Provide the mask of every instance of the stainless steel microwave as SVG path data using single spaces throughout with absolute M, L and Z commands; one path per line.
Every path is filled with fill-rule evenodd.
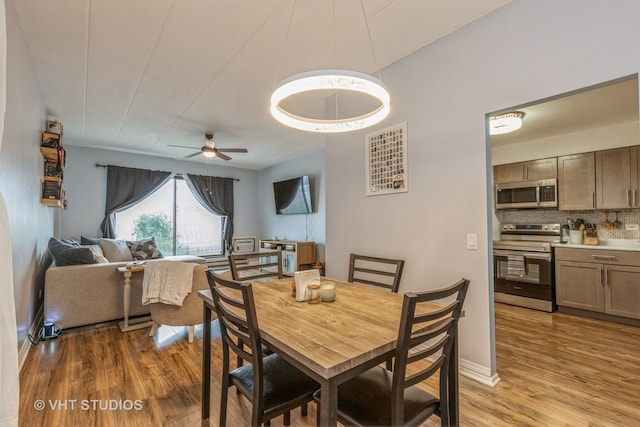
M 496 184 L 495 197 L 496 209 L 540 208 L 558 207 L 557 186 L 557 179 L 546 179 L 544 180 L 526 181 Z

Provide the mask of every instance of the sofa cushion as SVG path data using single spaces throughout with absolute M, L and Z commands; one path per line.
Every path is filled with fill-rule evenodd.
M 81 246 L 76 243 L 69 243 L 56 238 L 50 238 L 48 245 L 48 249 L 51 254 L 56 266 L 63 266 L 81 264 L 94 264 L 98 262 L 95 257 L 94 253 L 91 249 Z
M 93 238 L 89 237 L 81 236 L 80 244 L 83 245 L 99 245 L 100 241 L 100 238 Z
M 156 243 L 155 238 L 151 238 L 138 241 L 127 241 L 130 251 L 134 259 L 139 260 L 145 260 L 149 259 L 164 258 Z
M 102 238 L 99 240 L 99 244 L 102 249 L 104 256 L 111 262 L 132 261 L 133 257 L 125 240 L 120 240 L 112 239 Z
M 91 245 L 84 245 L 83 247 L 89 248 L 94 254 L 95 258 L 98 263 L 108 263 L 109 261 L 104 255 L 104 254 L 99 244 L 95 244 Z

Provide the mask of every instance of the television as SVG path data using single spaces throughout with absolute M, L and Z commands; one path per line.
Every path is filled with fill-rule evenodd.
M 310 185 L 310 181 L 308 176 L 303 176 L 286 180 L 273 183 L 276 211 L 277 214 L 308 214 L 313 212 Z

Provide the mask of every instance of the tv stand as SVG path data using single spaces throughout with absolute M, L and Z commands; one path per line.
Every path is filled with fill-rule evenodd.
M 282 251 L 283 273 L 291 277 L 295 271 L 305 270 L 310 268 L 315 262 L 315 242 L 307 242 L 283 240 L 260 240 L 259 245 L 259 251 L 278 250 Z

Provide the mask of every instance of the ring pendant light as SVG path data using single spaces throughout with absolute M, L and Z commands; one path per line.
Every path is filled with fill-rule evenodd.
M 283 80 L 277 85 L 271 97 L 270 112 L 275 119 L 287 126 L 305 131 L 327 133 L 335 133 L 353 131 L 371 126 L 385 119 L 390 111 L 390 95 L 384 84 L 379 80 L 367 74 L 348 70 L 315 70 L 294 75 Z M 358 116 L 330 119 L 319 119 L 297 115 L 287 110 L 281 105 L 284 100 L 303 93 L 320 90 L 333 90 L 337 97 L 340 92 L 357 92 L 365 94 L 377 100 L 379 105 L 367 113 Z M 368 23 L 362 1 L 361 6 L 372 52 L 375 59 Z M 289 26 L 290 27 L 295 7 L 295 3 L 290 17 Z M 288 39 L 289 29 L 284 43 Z

